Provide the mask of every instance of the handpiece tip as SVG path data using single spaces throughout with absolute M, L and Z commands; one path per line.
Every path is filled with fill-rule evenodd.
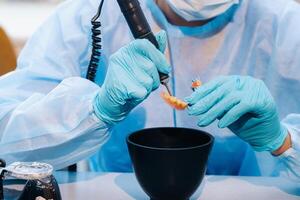
M 171 97 L 172 95 L 171 91 L 167 83 L 163 83 L 163 84 L 167 90 L 168 93 Z

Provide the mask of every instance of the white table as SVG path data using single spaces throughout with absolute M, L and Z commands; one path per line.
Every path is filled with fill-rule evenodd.
M 293 182 L 290 182 L 284 179 L 276 178 L 248 177 L 213 176 L 206 176 L 202 184 L 194 195 L 191 200 L 271 200 L 300 200 L 300 185 Z M 55 175 L 60 184 L 60 188 L 63 199 L 68 200 L 92 200 L 96 199 L 105 200 L 149 200 L 138 184 L 133 174 L 130 173 L 126 174 L 110 173 L 106 174 L 96 173 L 77 173 L 71 174 L 60 172 Z

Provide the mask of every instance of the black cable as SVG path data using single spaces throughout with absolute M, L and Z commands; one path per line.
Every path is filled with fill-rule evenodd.
M 97 14 L 91 19 L 92 29 L 92 52 L 91 57 L 88 68 L 86 76 L 87 79 L 93 82 L 95 81 L 97 70 L 100 61 L 102 45 L 101 44 L 101 29 L 100 31 L 101 26 L 101 22 L 99 21 L 97 21 L 100 16 L 104 1 L 105 0 L 102 0 L 98 8 Z M 68 166 L 68 171 L 75 172 L 77 171 L 77 166 L 78 165 L 74 164 L 70 166 Z
M 92 18 L 91 22 L 92 26 L 92 52 L 90 62 L 88 68 L 87 75 L 86 73 L 86 78 L 94 82 L 97 71 L 98 66 L 100 61 L 102 45 L 101 44 L 102 39 L 101 38 L 101 29 L 100 31 L 101 26 L 101 22 L 99 21 L 97 21 L 100 16 L 104 1 L 105 0 L 102 0 L 100 4 L 96 15 Z
M 4 200 L 4 188 L 3 184 L 4 180 L 4 176 L 7 171 L 4 169 L 0 174 L 0 200 Z
M 0 160 L 0 167 L 2 167 L 2 168 L 6 167 L 6 163 L 5 160 L 1 159 Z

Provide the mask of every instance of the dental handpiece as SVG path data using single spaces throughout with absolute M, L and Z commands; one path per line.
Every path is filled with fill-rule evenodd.
M 159 45 L 143 13 L 138 0 L 117 0 L 117 1 L 124 16 L 135 39 L 148 39 L 155 47 L 159 49 Z M 166 74 L 159 72 L 160 80 L 161 84 L 165 86 L 170 96 L 171 94 L 172 96 L 169 86 L 168 87 L 169 78 L 168 74 Z

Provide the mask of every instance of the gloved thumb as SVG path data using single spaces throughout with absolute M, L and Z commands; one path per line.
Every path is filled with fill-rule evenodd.
M 167 45 L 167 35 L 165 31 L 163 30 L 160 31 L 160 32 L 155 35 L 157 36 L 155 36 L 157 41 L 159 45 L 159 49 L 163 54 L 165 50 Z

